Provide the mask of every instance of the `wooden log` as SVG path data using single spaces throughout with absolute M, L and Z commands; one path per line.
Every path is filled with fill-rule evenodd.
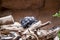
M 14 19 L 13 19 L 12 15 L 11 15 L 4 17 L 0 18 L 0 25 L 2 25 L 13 24 L 14 23 Z
M 37 34 L 36 34 L 39 39 L 36 40 L 45 40 L 45 39 L 48 40 L 49 38 L 53 38 L 56 37 L 56 36 L 59 30 L 60 30 L 60 27 L 58 27 L 52 30 L 39 30 L 39 31 L 37 31 Z M 31 36 L 31 37 L 34 36 L 34 34 L 31 35 L 31 34 L 28 34 L 25 36 L 25 40 L 28 39 Z M 23 37 L 19 39 L 21 39 L 24 40 L 24 38 Z M 35 36 L 34 39 L 36 39 Z M 44 39 L 44 38 L 46 38 Z M 32 33 L 32 32 L 31 32 Z M 30 36 L 29 35 L 30 35 Z M 28 36 L 28 37 L 27 36 Z M 27 38 L 26 37 L 27 37 Z
M 57 34 L 60 29 L 60 27 L 56 27 L 55 29 L 51 30 L 41 30 L 37 31 L 37 34 L 39 38 L 46 37 L 46 39 L 53 38 L 56 36 L 57 36 Z
M 26 34 L 28 31 L 29 30 L 33 31 L 34 30 L 38 28 L 40 28 L 45 25 L 51 23 L 50 21 L 47 22 L 42 24 L 41 21 L 39 21 L 36 23 L 31 25 L 28 29 L 23 32 L 23 34 Z
M 55 40 L 59 40 L 59 37 L 57 36 L 53 39 Z
M 12 31 L 18 31 L 19 32 L 24 31 L 24 29 L 21 25 L 20 23 L 16 22 L 13 23 L 15 24 L 7 25 L 3 25 L 2 24 L 1 29 L 4 29 Z

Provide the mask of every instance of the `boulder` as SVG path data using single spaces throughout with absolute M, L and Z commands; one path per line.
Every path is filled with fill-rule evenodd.
M 44 0 L 2 0 L 2 7 L 13 9 L 33 9 L 42 7 L 43 5 Z

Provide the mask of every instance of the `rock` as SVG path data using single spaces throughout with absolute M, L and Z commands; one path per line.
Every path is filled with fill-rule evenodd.
M 60 4 L 60 0 L 45 0 L 45 7 L 43 7 L 47 10 L 51 10 L 60 8 L 59 6 Z
M 43 6 L 43 4 L 44 0 L 2 0 L 2 7 L 8 8 L 11 9 L 27 9 L 25 8 L 30 9 L 28 8 L 32 9 L 39 8 Z

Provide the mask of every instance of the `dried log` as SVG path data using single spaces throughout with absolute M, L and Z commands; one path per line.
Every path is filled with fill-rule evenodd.
M 3 25 L 2 24 L 1 29 L 4 29 L 12 31 L 18 31 L 19 32 L 24 31 L 24 30 L 20 23 L 16 22 L 14 22 L 14 24 L 7 25 Z
M 4 17 L 0 18 L 0 25 L 11 24 L 15 23 L 14 22 L 14 20 L 12 16 L 13 15 L 11 15 Z
M 57 36 L 53 39 L 55 40 L 59 40 L 59 37 Z
M 55 38 L 56 37 L 58 32 L 60 29 L 60 27 L 58 27 L 52 30 L 43 30 L 41 31 L 40 29 L 39 33 L 37 30 L 38 33 L 36 34 L 40 37 L 39 38 L 45 37 L 47 39 L 51 38 Z
M 32 31 L 38 28 L 40 28 L 45 25 L 51 23 L 50 21 L 47 22 L 42 24 L 41 21 L 36 22 L 38 23 L 33 24 L 26 30 L 21 34 L 23 34 L 27 33 L 29 29 L 30 30 Z
M 14 36 L 13 40 L 17 40 L 21 37 L 18 32 L 10 32 L 13 36 L 14 34 Z
M 2 35 L 4 34 L 0 34 L 1 39 L 0 37 L 0 39 L 3 40 L 18 40 L 20 37 L 19 33 L 15 32 L 12 32 L 12 31 L 7 34 Z
M 34 30 L 42 26 L 46 25 L 46 24 L 52 23 L 49 20 L 48 22 L 42 24 L 41 21 L 38 21 L 37 23 L 31 25 L 31 27 L 24 31 L 22 34 L 24 36 L 24 34 L 27 35 L 29 38 L 31 35 L 35 36 L 33 37 L 34 38 L 34 37 L 37 38 L 37 40 L 39 40 L 37 35 L 34 33 Z M 25 37 L 25 40 L 27 39 L 27 37 Z M 22 37 L 22 38 L 24 38 Z M 23 40 L 23 39 L 22 40 Z
M 58 27 L 52 30 L 39 30 L 39 31 L 37 31 L 37 36 L 38 38 L 41 38 L 37 40 L 43 39 L 43 36 L 44 38 L 49 39 L 49 38 L 54 38 L 57 35 L 57 33 L 60 30 L 60 27 Z M 24 40 L 28 39 L 29 37 L 34 35 L 28 34 L 25 36 L 25 39 L 23 39 L 23 37 L 19 39 Z M 32 38 L 37 39 L 35 37 Z M 29 36 L 30 35 L 30 36 Z M 28 37 L 27 36 L 28 36 Z M 26 38 L 27 37 L 27 38 Z M 30 40 L 31 40 L 31 39 Z
M 57 28 L 53 28 L 51 30 L 38 30 L 36 31 L 37 34 L 35 34 L 33 30 L 37 29 L 33 26 L 33 28 L 31 30 L 29 30 L 29 27 L 27 31 L 25 30 L 22 35 L 21 38 L 18 36 L 15 35 L 15 38 L 13 38 L 15 40 L 15 39 L 20 38 L 19 40 L 34 40 L 34 39 L 39 40 L 44 38 L 48 39 L 53 37 L 54 38 L 56 36 L 57 32 L 60 30 L 60 27 L 57 27 Z M 18 27 L 18 28 L 22 26 L 18 22 L 16 22 L 14 24 L 10 25 L 11 28 L 13 26 L 13 27 Z M 49 21 L 45 23 L 42 24 L 42 26 L 46 25 L 46 24 L 50 23 Z M 5 27 L 5 25 L 4 26 L 5 28 L 7 28 L 7 26 L 9 27 L 7 24 L 6 27 Z M 38 23 L 41 24 L 41 22 L 38 22 L 36 24 Z M 10 30 L 14 30 L 14 29 L 10 29 Z M 37 27 L 38 25 L 36 27 Z M 18 25 L 19 25 L 19 26 Z M 3 27 L 3 26 L 2 26 Z M 40 27 L 41 27 L 41 26 Z M 35 28 L 35 29 L 34 28 Z M 16 30 L 16 29 L 15 29 Z M 19 30 L 20 30 L 20 29 Z M 24 32 L 25 32 L 25 33 Z M 13 33 L 12 33 L 13 34 Z M 31 38 L 31 39 L 30 39 Z

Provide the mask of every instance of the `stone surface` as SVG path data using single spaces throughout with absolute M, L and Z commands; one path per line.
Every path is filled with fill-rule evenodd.
M 45 0 L 45 7 L 44 8 L 48 10 L 51 9 L 59 9 L 60 7 L 60 0 Z
M 60 6 L 60 0 L 2 0 L 2 5 L 1 3 L 2 7 L 3 7 L 11 9 L 33 9 L 40 8 L 38 9 L 43 8 L 47 8 L 45 9 L 51 8 L 49 9 L 54 8 L 60 8 L 59 4 Z
M 39 8 L 43 6 L 43 4 L 44 0 L 2 0 L 2 7 L 4 7 L 12 9 L 27 9 L 25 8 L 30 9 L 28 8 L 32 9 Z

